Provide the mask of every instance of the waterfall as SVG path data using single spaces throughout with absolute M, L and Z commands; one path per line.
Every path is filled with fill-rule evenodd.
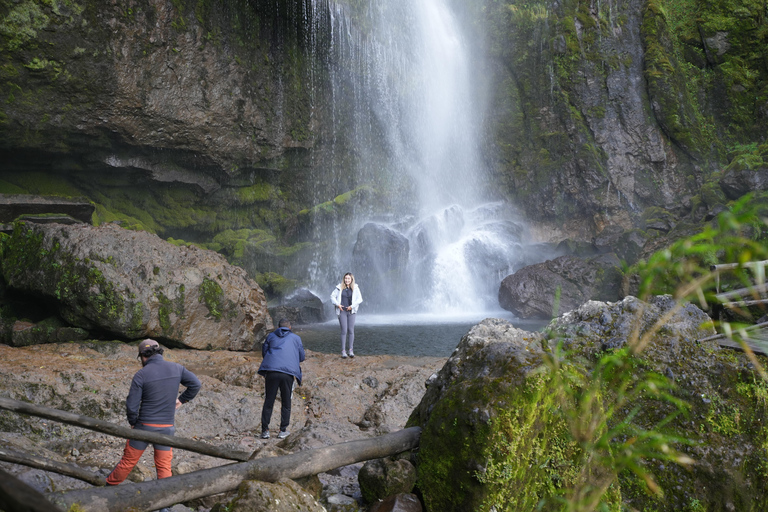
M 328 7 L 328 68 L 330 105 L 325 110 L 333 117 L 331 169 L 323 174 L 346 184 L 346 191 L 365 185 L 389 192 L 387 198 L 356 209 L 348 222 L 316 222 L 315 239 L 320 241 L 308 266 L 310 287 L 325 299 L 345 271 L 352 270 L 364 293 L 367 311 L 452 313 L 498 310 L 497 295 L 500 280 L 521 264 L 523 229 L 507 203 L 492 201 L 487 185 L 487 170 L 482 157 L 484 105 L 482 75 L 473 56 L 477 41 L 470 40 L 445 0 L 390 0 L 363 4 L 316 0 Z M 317 205 L 330 198 L 317 197 Z

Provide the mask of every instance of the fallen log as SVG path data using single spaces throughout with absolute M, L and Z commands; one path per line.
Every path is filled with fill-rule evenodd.
M 102 488 L 72 491 L 67 493 L 59 493 L 48 496 L 51 501 L 67 509 L 76 503 L 83 512 L 115 512 L 131 510 L 153 510 L 191 500 L 234 490 L 245 480 L 255 480 L 274 482 L 282 478 L 294 479 L 321 473 L 339 467 L 363 461 L 394 455 L 418 446 L 421 431 L 420 427 L 412 427 L 379 437 L 353 441 L 278 457 L 256 459 L 241 463 L 235 463 L 153 481 Z
M 63 463 L 35 455 L 18 452 L 4 447 L 0 447 L 0 460 L 60 474 L 81 480 L 96 486 L 105 486 L 105 478 L 101 476 L 74 465 Z
M 187 439 L 173 436 L 140 430 L 136 430 L 86 416 L 80 415 L 16 400 L 0 396 L 0 408 L 12 411 L 52 420 L 123 438 L 165 445 L 228 460 L 247 461 L 251 454 L 247 452 L 237 451 Z
M 4 512 L 62 512 L 62 509 L 56 506 L 46 499 L 44 495 L 7 472 L 0 470 L 0 506 Z

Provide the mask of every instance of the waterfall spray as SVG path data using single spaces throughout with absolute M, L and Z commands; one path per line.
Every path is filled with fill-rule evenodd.
M 365 293 L 367 311 L 391 312 L 398 311 L 450 314 L 499 308 L 496 297 L 499 281 L 519 262 L 523 228 L 513 220 L 509 205 L 490 201 L 488 191 L 484 189 L 486 172 L 481 156 L 484 108 L 482 76 L 472 58 L 472 45 L 445 0 L 391 0 L 368 4 L 351 15 L 349 5 L 329 2 L 331 56 L 328 61 L 335 136 L 341 133 L 354 154 L 353 171 L 340 164 L 330 174 L 350 188 L 369 185 L 388 194 L 385 200 L 365 211 L 355 212 L 347 222 L 317 225 L 319 245 L 311 264 L 311 288 L 329 291 L 345 271 L 352 270 Z

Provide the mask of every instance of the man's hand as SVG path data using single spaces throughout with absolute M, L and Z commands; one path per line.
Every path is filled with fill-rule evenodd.
M 177 397 L 175 408 L 178 409 L 182 404 L 178 398 Z

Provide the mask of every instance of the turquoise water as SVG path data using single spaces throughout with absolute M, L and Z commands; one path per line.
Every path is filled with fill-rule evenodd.
M 356 355 L 384 355 L 448 357 L 471 327 L 488 317 L 501 318 L 509 321 L 518 328 L 530 331 L 539 331 L 549 322 L 515 319 L 508 311 L 468 314 L 463 317 L 446 318 L 435 315 L 359 315 L 356 322 L 354 351 Z M 329 322 L 304 326 L 295 326 L 293 331 L 300 336 L 306 349 L 323 353 L 341 353 L 340 329 L 337 319 L 335 319 Z

